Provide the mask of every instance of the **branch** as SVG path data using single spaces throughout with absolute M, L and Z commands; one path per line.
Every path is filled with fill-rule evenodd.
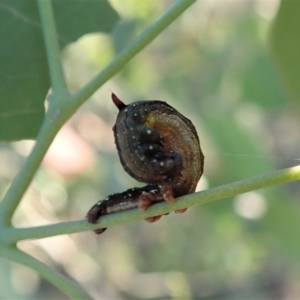
M 207 190 L 177 198 L 174 204 L 169 204 L 164 202 L 156 204 L 147 209 L 147 211 L 142 212 L 137 209 L 134 209 L 101 217 L 100 223 L 95 225 L 90 224 L 85 220 L 81 220 L 31 228 L 14 228 L 8 229 L 3 238 L 8 242 L 13 243 L 22 240 L 44 238 L 64 234 L 75 233 L 100 228 L 104 228 L 143 219 L 157 215 L 162 215 L 172 211 L 189 207 L 199 204 L 203 204 L 214 201 L 233 196 L 250 191 L 277 185 L 298 180 L 300 180 L 300 166 L 296 166 L 291 168 L 285 169 L 266 175 L 262 175 L 228 184 L 213 188 Z
M 75 94 L 73 96 L 73 104 L 77 107 L 79 106 L 107 81 L 114 75 L 128 62 L 137 54 L 151 42 L 164 30 L 184 12 L 189 6 L 193 4 L 197 0 L 178 0 L 174 5 L 155 22 L 151 25 L 134 40 L 131 44 L 118 54 L 114 60 L 110 63 L 97 75 L 85 86 Z
M 29 255 L 15 248 L 9 247 L 1 249 L 0 253 L 6 258 L 10 260 L 27 266 L 38 272 L 42 276 L 51 283 L 67 295 L 72 299 L 92 299 L 90 295 L 87 294 L 84 290 L 79 287 L 77 283 L 65 277 L 45 264 Z
M 141 50 L 145 47 L 196 0 L 180 0 L 171 7 L 163 16 L 147 29 L 129 46 L 123 51 L 101 72 L 88 84 L 77 93 L 71 96 L 66 93 L 65 83 L 60 61 L 58 43 L 54 40 L 56 37 L 55 25 L 52 13 L 51 3 L 47 0 L 38 0 L 41 15 L 50 70 L 51 79 L 54 91 L 55 98 L 49 107 L 47 114 L 37 138 L 37 142 L 34 148 L 14 180 L 0 205 L 0 225 L 10 226 L 12 216 L 42 160 L 54 137 L 64 123 L 88 97 L 92 95 L 98 88 L 117 72 L 132 58 Z M 73 101 L 65 101 L 70 99 L 71 97 Z
M 20 202 L 22 197 L 29 185 L 44 156 L 61 125 L 58 121 L 54 122 L 47 116 L 38 135 L 36 144 L 30 154 L 27 158 L 24 164 L 21 168 L 4 197 L 0 205 L 0 225 L 11 226 L 11 219 L 15 210 Z
M 22 197 L 29 185 L 45 154 L 56 134 L 68 117 L 58 100 L 64 100 L 65 106 L 69 104 L 65 101 L 68 97 L 68 94 L 60 60 L 59 48 L 57 38 L 55 24 L 50 0 L 38 0 L 39 7 L 44 35 L 50 72 L 51 82 L 54 94 L 53 101 L 50 105 L 41 128 L 37 137 L 37 142 L 32 151 L 12 183 L 3 200 L 0 206 L 0 224 L 7 226 L 11 226 L 11 219 L 15 210 L 20 202 Z

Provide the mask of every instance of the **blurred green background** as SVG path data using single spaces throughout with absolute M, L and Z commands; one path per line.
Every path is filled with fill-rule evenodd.
M 121 167 L 114 144 L 112 130 L 117 112 L 109 97 L 112 91 L 126 103 L 141 100 L 165 100 L 191 120 L 197 129 L 205 157 L 205 170 L 198 186 L 200 190 L 299 164 L 299 105 L 285 90 L 268 49 L 268 32 L 279 5 L 277 0 L 218 1 L 204 0 L 197 2 L 148 47 L 137 56 L 116 76 L 101 88 L 72 118 L 60 132 L 48 152 L 34 182 L 27 192 L 14 219 L 16 226 L 34 226 L 83 218 L 92 205 L 109 194 L 123 191 L 128 188 L 143 185 L 130 178 Z M 299 182 L 252 192 L 190 209 L 183 215 L 170 214 L 154 224 L 141 222 L 110 228 L 101 237 L 88 232 L 19 243 L 21 248 L 65 274 L 69 274 L 97 299 L 300 299 L 300 240 L 297 233 L 300 227 Z M 129 0 L 110 0 L 122 19 L 115 28 L 112 36 L 101 34 L 89 34 L 65 48 L 62 57 L 70 91 L 77 91 L 113 58 L 116 53 L 167 9 L 173 1 Z M 0 299 L 65 299 L 64 295 L 27 268 L 0 260 Z M 33 141 L 23 141 L 0 145 L 0 190 L 3 194 L 33 145 Z

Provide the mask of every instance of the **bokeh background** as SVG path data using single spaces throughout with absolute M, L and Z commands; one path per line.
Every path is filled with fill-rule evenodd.
M 113 91 L 126 103 L 148 99 L 157 99 L 166 101 L 192 120 L 198 132 L 205 157 L 205 171 L 197 188 L 201 190 L 299 164 L 299 107 L 285 90 L 268 48 L 268 32 L 279 5 L 279 0 L 201 0 L 196 3 L 133 60 L 116 76 L 95 93 L 78 111 L 62 129 L 50 148 L 34 181 L 28 190 L 15 216 L 14 223 L 18 226 L 35 226 L 83 218 L 92 205 L 109 194 L 123 191 L 128 188 L 143 185 L 130 178 L 121 167 L 113 139 L 112 128 L 118 112 L 109 97 Z M 298 236 L 300 214 L 299 199 L 300 189 L 299 182 L 252 192 L 190 209 L 183 215 L 170 214 L 153 225 L 142 221 L 110 228 L 101 237 L 88 232 L 19 243 L 21 248 L 80 283 L 96 299 L 300 299 L 300 240 Z M 173 1 L 129 0 L 111 0 L 110 2 L 122 18 L 111 36 L 97 33 L 87 35 L 63 50 L 63 61 L 70 91 L 76 91 L 86 83 L 138 34 L 156 19 L 171 5 Z M 0 259 L 0 299 L 66 299 L 64 295 L 28 268 Z M 4 191 L 12 180 L 32 147 L 33 141 L 22 141 L 8 144 L 0 143 L 0 190 Z

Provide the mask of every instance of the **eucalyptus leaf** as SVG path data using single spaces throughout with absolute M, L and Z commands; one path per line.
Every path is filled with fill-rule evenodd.
M 37 4 L 32 0 L 0 0 L 0 17 L 1 21 L 0 32 L 1 45 L 0 50 L 0 63 L 1 67 L 0 76 L 1 80 L 0 91 L 0 140 L 7 141 L 26 139 L 35 139 L 44 117 L 44 101 L 50 86 L 49 71 Z M 75 41 L 84 34 L 95 32 L 110 32 L 119 19 L 117 14 L 106 0 L 63 0 L 52 0 L 60 44 L 61 47 Z
M 300 17 L 299 19 L 300 11 L 300 1 L 290 0 L 285 0 L 281 2 L 279 10 L 275 19 L 274 19 L 270 33 L 270 48 L 277 65 L 280 71 L 280 74 L 284 82 L 294 98 L 300 101 L 300 87 L 299 83 L 300 73 L 300 59 L 299 55 L 300 51 Z

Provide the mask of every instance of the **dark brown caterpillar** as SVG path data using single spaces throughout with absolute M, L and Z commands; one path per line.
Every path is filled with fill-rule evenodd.
M 94 205 L 87 214 L 87 218 L 90 223 L 97 223 L 99 216 L 138 207 L 143 210 L 147 209 L 152 203 L 162 201 L 173 202 L 174 198 L 188 194 L 193 193 L 203 172 L 204 156 L 201 150 L 198 135 L 191 121 L 186 118 L 175 109 L 163 101 L 141 101 L 126 105 L 113 93 L 112 100 L 119 110 L 116 122 L 113 128 L 116 145 L 122 166 L 128 174 L 139 181 L 149 183 L 143 188 L 133 188 L 121 193 L 111 195 Z M 156 216 L 145 220 L 152 223 L 162 216 Z M 98 229 L 96 233 L 101 233 L 106 229 Z M 184 212 L 185 210 L 175 212 Z

